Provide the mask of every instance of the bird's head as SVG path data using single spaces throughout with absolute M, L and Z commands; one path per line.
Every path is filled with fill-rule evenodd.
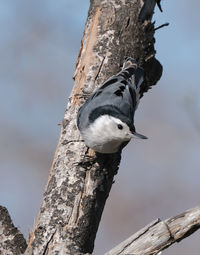
M 87 130 L 87 135 L 85 132 L 85 138 L 84 138 L 87 145 L 96 151 L 104 153 L 113 153 L 118 151 L 122 143 L 130 141 L 133 137 L 141 138 L 142 139 L 146 139 L 146 137 L 135 132 L 135 128 L 134 127 L 130 127 L 129 125 L 118 118 L 108 115 L 102 115 L 95 120 Z

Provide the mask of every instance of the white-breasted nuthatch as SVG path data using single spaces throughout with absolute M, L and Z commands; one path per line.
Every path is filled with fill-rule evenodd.
M 136 133 L 134 125 L 134 114 L 140 99 L 140 87 L 144 79 L 144 72 L 142 68 L 138 67 L 134 59 L 129 57 L 125 60 L 121 71 L 117 74 L 111 77 L 100 86 L 88 99 L 79 110 L 77 120 L 77 125 L 82 137 L 84 140 L 86 145 L 94 150 L 94 151 L 102 153 L 115 153 L 124 147 L 134 136 L 143 139 L 148 138 L 140 134 Z

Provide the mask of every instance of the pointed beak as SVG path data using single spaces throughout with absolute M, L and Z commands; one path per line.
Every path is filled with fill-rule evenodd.
M 145 136 L 136 132 L 132 132 L 132 139 L 134 137 L 140 139 L 147 139 L 149 138 Z

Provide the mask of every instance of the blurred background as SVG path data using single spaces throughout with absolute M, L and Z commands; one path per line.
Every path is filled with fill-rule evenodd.
M 37 216 L 47 178 L 58 140 L 60 129 L 58 125 L 62 120 L 67 103 L 68 97 L 73 85 L 72 77 L 89 6 L 89 0 L 62 0 L 58 1 L 50 0 L 36 1 L 16 0 L 0 0 L 0 87 L 0 204 L 7 207 L 15 224 L 27 238 Z M 199 99 L 200 91 L 199 59 L 200 55 L 200 33 L 198 27 L 200 23 L 200 18 L 199 14 L 200 2 L 196 0 L 169 1 L 163 0 L 162 5 L 164 12 L 160 13 L 156 6 L 154 19 L 157 26 L 169 21 L 170 25 L 155 32 L 157 56 L 164 68 L 163 76 L 157 85 L 142 98 L 135 120 L 137 131 L 149 137 L 147 141 L 135 141 L 130 143 L 123 152 L 120 169 L 105 208 L 96 241 L 94 255 L 101 255 L 153 220 L 159 217 L 163 219 L 173 216 L 200 203 L 200 121 L 199 117 L 200 103 Z M 189 254 L 199 254 L 200 246 L 200 231 L 180 243 L 176 244 L 164 251 L 162 255 Z

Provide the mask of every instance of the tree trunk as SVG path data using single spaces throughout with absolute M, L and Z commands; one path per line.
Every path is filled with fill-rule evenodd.
M 147 91 L 149 87 L 155 84 L 160 77 L 162 72 L 162 66 L 155 58 L 154 41 L 154 25 L 151 21 L 155 5 L 155 0 L 125 0 L 121 1 L 117 0 L 91 0 L 90 7 L 83 37 L 74 75 L 74 86 L 71 94 L 69 100 L 62 124 L 60 137 L 46 188 L 44 193 L 44 197 L 34 229 L 30 236 L 26 254 L 66 254 L 91 254 L 94 246 L 94 242 L 104 206 L 112 185 L 114 176 L 117 172 L 121 157 L 120 153 L 109 155 L 96 154 L 85 146 L 84 142 L 80 141 L 81 137 L 77 129 L 76 123 L 77 111 L 84 101 L 85 97 L 101 84 L 106 79 L 120 70 L 120 66 L 124 58 L 128 56 L 135 58 L 138 64 L 145 69 L 145 87 L 143 87 L 143 92 Z

